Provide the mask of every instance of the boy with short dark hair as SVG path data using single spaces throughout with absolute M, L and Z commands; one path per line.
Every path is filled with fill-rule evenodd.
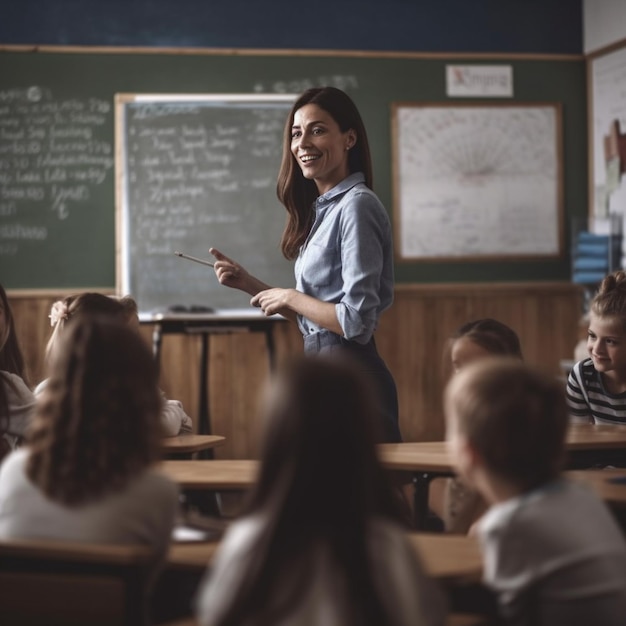
M 491 357 L 469 366 L 451 380 L 445 394 L 447 437 L 458 474 L 488 501 L 490 508 L 475 526 L 484 555 L 484 581 L 497 595 L 501 614 L 507 623 L 516 625 L 618 626 L 626 621 L 626 542 L 610 511 L 588 488 L 564 478 L 561 473 L 565 452 L 564 442 L 568 424 L 568 411 L 563 386 L 555 377 L 546 375 L 516 359 Z

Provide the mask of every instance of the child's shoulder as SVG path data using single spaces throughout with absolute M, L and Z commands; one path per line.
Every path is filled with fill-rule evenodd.
M 570 373 L 570 378 L 574 378 L 580 385 L 585 381 L 591 380 L 596 376 L 597 372 L 594 366 L 593 360 L 589 357 L 575 363 Z
M 573 369 L 582 372 L 590 372 L 595 371 L 592 358 L 591 357 L 587 357 L 574 364 Z
M 526 539 L 563 532 L 568 533 L 565 529 L 574 525 L 579 533 L 585 534 L 584 528 L 604 517 L 605 505 L 590 488 L 575 481 L 561 477 L 531 491 L 491 507 L 480 522 L 478 527 L 482 533 L 496 533 L 504 531 Z

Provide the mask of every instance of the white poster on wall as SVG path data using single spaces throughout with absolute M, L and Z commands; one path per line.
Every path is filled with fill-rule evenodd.
M 513 77 L 512 66 L 508 65 L 446 65 L 446 94 L 450 97 L 513 97 Z

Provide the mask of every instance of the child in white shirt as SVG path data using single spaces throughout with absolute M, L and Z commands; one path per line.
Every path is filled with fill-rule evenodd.
M 622 626 L 626 613 L 626 542 L 610 511 L 589 489 L 562 476 L 568 413 L 563 386 L 555 377 L 535 370 L 517 360 L 503 357 L 490 357 L 470 365 L 451 380 L 445 394 L 447 437 L 457 472 L 470 485 L 481 493 L 491 507 L 474 527 L 484 550 L 484 582 L 496 593 L 502 618 L 508 624 L 535 626 Z
M 50 380 L 39 397 L 25 445 L 7 456 L 0 468 L 0 539 L 46 539 L 86 543 L 144 545 L 153 549 L 154 557 L 150 574 L 155 575 L 165 558 L 179 504 L 179 488 L 154 467 L 161 457 L 160 398 L 157 369 L 149 349 L 141 339 L 120 320 L 82 314 L 72 320 L 55 348 L 49 366 Z

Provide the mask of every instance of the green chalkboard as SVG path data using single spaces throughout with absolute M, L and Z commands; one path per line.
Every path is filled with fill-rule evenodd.
M 116 98 L 119 176 L 118 181 L 119 266 L 121 291 L 134 295 L 142 311 L 153 311 L 178 305 L 231 309 L 249 307 L 249 295 L 222 287 L 209 267 L 174 256 L 177 251 L 197 257 L 207 257 L 210 245 L 216 247 L 259 275 L 282 285 L 293 284 L 293 264 L 285 259 L 280 251 L 279 243 L 285 224 L 285 211 L 276 198 L 276 173 L 281 160 L 284 123 L 295 96 L 216 94 L 173 95 L 123 94 Z
M 347 90 L 359 106 L 368 130 L 374 161 L 374 187 L 393 219 L 391 112 L 393 102 L 462 102 L 468 100 L 446 96 L 446 66 L 450 64 L 504 64 L 512 66 L 514 91 L 511 101 L 559 103 L 562 109 L 565 230 L 570 217 L 587 213 L 587 132 L 585 63 L 583 57 L 510 58 L 376 54 L 273 53 L 211 53 L 190 50 L 183 53 L 110 51 L 20 51 L 8 49 L 0 52 L 0 281 L 9 289 L 63 289 L 116 286 L 116 177 L 115 102 L 115 94 L 295 94 L 310 86 L 328 84 Z M 429 282 L 569 280 L 569 261 L 566 255 L 554 260 L 511 262 L 403 262 L 396 265 L 397 282 Z M 235 174 L 245 181 L 255 174 L 245 167 Z M 214 245 L 208 230 L 206 237 L 198 234 L 198 241 Z M 264 230 L 252 225 L 253 232 L 262 238 Z M 272 276 L 262 276 L 265 281 L 276 284 Z

